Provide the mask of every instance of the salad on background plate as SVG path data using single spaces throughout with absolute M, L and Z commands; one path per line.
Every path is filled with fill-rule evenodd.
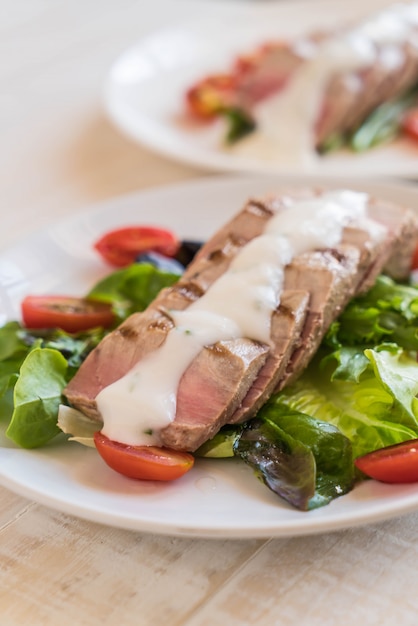
M 105 87 L 105 106 L 110 117 L 124 133 L 141 143 L 172 158 L 217 171 L 276 173 L 289 176 L 344 176 L 348 170 L 352 176 L 391 175 L 410 177 L 417 174 L 416 122 L 418 71 L 413 50 L 418 3 L 411 2 L 409 19 L 395 11 L 407 3 L 374 0 L 366 6 L 357 0 L 348 4 L 317 0 L 305 2 L 223 7 L 217 4 L 207 19 L 195 19 L 150 35 L 126 51 L 111 67 Z M 225 20 L 232 26 L 222 33 L 217 25 Z M 173 97 L 165 98 L 167 88 Z M 167 51 L 172 51 L 168 62 Z
M 345 149 L 361 153 L 387 143 L 402 135 L 416 144 L 418 140 L 418 64 L 416 60 L 415 43 L 418 33 L 418 3 L 413 0 L 393 3 L 374 11 L 362 19 L 328 30 L 324 27 L 292 38 L 277 37 L 260 43 L 257 47 L 244 51 L 221 73 L 208 74 L 190 86 L 185 96 L 189 118 L 208 124 L 219 118 L 226 122 L 225 146 L 272 161 L 304 164 L 322 158 L 329 153 Z
M 357 523 L 403 510 L 397 499 L 412 508 L 416 485 L 378 485 L 373 481 L 364 481 L 354 489 L 354 459 L 378 448 L 418 437 L 411 397 L 415 395 L 416 366 L 407 355 L 416 351 L 417 290 L 382 277 L 367 297 L 353 303 L 327 337 L 320 378 L 315 365 L 296 384 L 273 398 L 261 411 L 249 439 L 229 431 L 197 453 L 194 468 L 177 481 L 166 483 L 135 481 L 124 478 L 106 467 L 95 451 L 66 438 L 55 425 L 63 387 L 88 352 L 106 332 L 94 323 L 94 329 L 80 328 L 80 320 L 98 314 L 102 325 L 114 324 L 133 310 L 141 309 L 158 290 L 178 279 L 179 265 L 154 269 L 155 254 L 111 273 L 92 246 L 104 232 L 113 234 L 124 223 L 147 225 L 146 236 L 157 235 L 160 251 L 172 255 L 174 239 L 203 241 L 212 231 L 202 232 L 198 216 L 185 207 L 185 200 L 193 203 L 211 188 L 211 197 L 206 200 L 214 225 L 225 222 L 225 201 L 233 213 L 243 199 L 277 185 L 277 180 L 223 180 L 140 194 L 100 209 L 88 218 L 74 218 L 24 243 L 25 249 L 36 253 L 40 243 L 63 241 L 62 276 L 73 266 L 75 275 L 98 273 L 94 288 L 85 282 L 67 303 L 55 299 L 63 292 L 58 271 L 56 288 L 47 295 L 36 295 L 36 280 L 8 291 L 15 307 L 24 304 L 23 322 L 32 327 L 30 331 L 12 320 L 2 327 L 2 349 L 1 406 L 7 435 L 0 453 L 2 483 L 45 503 L 96 520 L 150 531 L 154 515 L 155 532 L 194 533 L 210 536 L 216 532 L 239 536 L 312 532 Z M 272 427 L 285 449 L 292 451 L 290 465 L 295 479 L 288 502 L 300 509 L 313 509 L 302 522 L 297 511 L 268 490 L 252 475 L 261 471 L 258 464 L 247 467 L 238 457 L 247 455 L 250 438 L 267 441 Z M 416 191 L 405 186 L 387 186 L 376 184 L 372 190 L 417 207 Z M 19 275 L 19 247 L 4 254 L 1 266 L 3 279 Z M 42 327 L 52 310 L 54 325 L 63 323 L 57 316 L 69 317 L 72 323 L 65 331 L 45 331 Z M 177 495 L 189 518 L 177 511 L 171 520 L 164 521 L 163 509 L 171 510 Z M 85 228 L 88 219 L 88 244 L 81 250 L 76 234 Z M 75 436 L 91 444 L 93 431 L 81 433 L 76 416 Z M 360 470 L 367 473 L 382 462 L 369 457 Z M 370 485 L 378 496 L 364 502 L 355 495 L 370 491 Z M 89 296 L 87 309 L 77 310 L 78 296 Z M 90 309 L 91 295 L 102 301 L 98 311 Z M 359 413 L 371 403 L 373 410 L 364 422 Z M 167 209 L 168 197 L 179 207 L 179 214 Z M 113 302 L 113 321 L 108 319 L 109 309 L 102 302 Z M 248 511 L 254 498 L 261 508 L 253 512 Z M 395 463 L 405 463 L 405 454 L 397 455 Z M 383 460 L 383 471 L 393 464 L 393 460 Z M 367 336 L 367 359 L 361 354 Z M 247 510 L 245 521 L 235 513 Z M 182 230 L 183 218 L 189 222 L 187 231 Z M 132 232 L 123 232 L 124 241 L 131 238 Z M 399 388 L 399 379 L 412 381 Z M 115 499 L 123 508 L 111 509 Z M 157 221 L 164 229 L 150 229 Z M 53 473 L 48 477 L 44 471 L 49 466 Z M 345 496 L 323 506 L 346 491 Z M 14 406 L 9 402 L 14 390 Z M 389 405 L 391 418 L 385 417 Z

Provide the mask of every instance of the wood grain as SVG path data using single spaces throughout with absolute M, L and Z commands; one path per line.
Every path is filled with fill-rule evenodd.
M 259 541 L 205 541 L 137 534 L 81 521 L 35 505 L 19 516 L 12 525 L 5 525 L 0 532 L 0 602 L 2 619 L 14 624 L 107 624 L 121 623 L 127 626 L 142 624 L 168 624 L 176 626 L 187 622 L 187 618 L 220 589 L 265 542 Z

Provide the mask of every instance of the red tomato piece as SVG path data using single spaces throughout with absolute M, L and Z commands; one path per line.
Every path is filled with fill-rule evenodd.
M 417 247 L 414 252 L 412 259 L 411 265 L 411 269 L 414 270 L 418 269 L 418 247 Z
M 117 472 L 130 478 L 145 480 L 168 481 L 179 478 L 191 469 L 194 463 L 194 457 L 188 453 L 155 446 L 133 446 L 113 441 L 100 432 L 96 432 L 94 436 L 94 442 L 99 453 L 108 466 Z
M 388 483 L 407 483 L 418 482 L 418 439 L 413 439 L 377 450 L 357 458 L 355 461 L 355 466 L 368 476 L 377 480 Z
M 403 119 L 402 123 L 402 127 L 405 133 L 414 140 L 418 141 L 418 108 L 414 108 L 406 113 Z
M 186 94 L 186 101 L 191 113 L 198 118 L 204 120 L 209 120 L 216 116 L 226 107 L 231 106 L 233 101 L 236 84 L 236 77 L 232 74 L 219 74 L 205 77 L 189 89 Z
M 70 333 L 82 331 L 98 327 L 107 328 L 113 324 L 115 318 L 110 304 L 87 299 L 68 296 L 59 296 L 27 295 L 21 303 L 22 316 L 24 325 L 29 328 L 58 328 Z
M 131 226 L 110 231 L 103 235 L 93 246 L 108 263 L 116 267 L 124 267 L 134 262 L 137 256 L 143 253 L 152 251 L 171 257 L 175 255 L 180 245 L 178 238 L 170 231 L 165 229 L 147 226 Z

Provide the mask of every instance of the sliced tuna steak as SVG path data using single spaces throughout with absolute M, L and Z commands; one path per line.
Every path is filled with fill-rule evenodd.
M 292 354 L 300 344 L 302 331 L 305 325 L 309 305 L 310 295 L 308 291 L 297 291 L 289 290 L 283 292 L 279 308 L 273 313 L 272 320 L 271 334 L 272 346 L 266 362 L 241 404 L 229 419 L 229 423 L 238 423 L 244 421 L 257 412 L 269 397 L 285 373 L 286 367 Z
M 412 212 L 386 203 L 370 200 L 369 205 L 374 218 L 387 227 L 385 239 L 377 241 L 361 226 L 345 228 L 342 243 L 332 249 L 300 254 L 285 269 L 284 291 L 281 295 L 281 304 L 272 316 L 270 346 L 246 338 L 220 342 L 203 349 L 183 374 L 177 393 L 177 409 L 174 421 L 160 432 L 161 444 L 181 450 L 194 450 L 215 434 L 223 424 L 240 421 L 250 416 L 264 403 L 275 388 L 280 387 L 299 375 L 312 357 L 329 325 L 353 296 L 376 276 L 384 266 L 394 267 L 398 275 L 404 274 L 408 264 L 412 245 L 418 238 L 417 220 Z M 100 421 L 95 399 L 102 389 L 123 376 L 139 361 L 162 345 L 173 324 L 170 318 L 170 309 L 182 310 L 200 298 L 213 283 L 223 274 L 242 246 L 262 233 L 267 222 L 277 211 L 292 210 L 291 201 L 321 195 L 322 189 L 312 190 L 286 190 L 266 200 L 252 200 L 208 241 L 176 285 L 161 292 L 147 310 L 133 315 L 117 329 L 108 335 L 90 355 L 65 390 L 68 401 L 88 415 Z M 400 262 L 397 258 L 404 240 L 407 251 Z
M 231 416 L 241 403 L 266 360 L 269 350 L 267 346 L 245 339 L 220 342 L 203 350 L 183 375 L 178 389 L 176 418 L 170 425 L 160 432 L 162 445 L 176 449 L 194 450 L 218 432 L 221 427 L 230 421 Z

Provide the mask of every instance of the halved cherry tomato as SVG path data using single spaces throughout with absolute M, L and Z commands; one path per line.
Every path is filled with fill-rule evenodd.
M 98 251 L 107 262 L 116 267 L 124 267 L 134 262 L 137 256 L 145 252 L 154 251 L 169 257 L 174 256 L 179 246 L 179 242 L 177 238 L 171 231 L 161 228 L 146 226 L 131 226 L 110 231 L 105 234 L 94 244 L 94 248 Z
M 402 127 L 405 133 L 414 140 L 418 141 L 418 108 L 414 108 L 406 113 L 403 119 L 402 123 Z
M 77 297 L 53 295 L 49 296 L 37 295 L 28 295 L 23 300 L 21 306 L 23 322 L 27 328 L 58 328 L 70 333 L 86 330 L 97 327 L 107 328 L 113 324 L 115 318 L 110 304 L 100 302 Z
M 414 270 L 418 269 L 418 247 L 417 247 L 414 252 L 412 259 L 411 265 L 411 269 Z
M 377 480 L 388 483 L 407 483 L 418 482 L 418 439 L 413 439 L 377 450 L 357 458 L 355 461 L 355 466 L 368 476 Z
M 132 446 L 113 441 L 100 432 L 95 432 L 94 441 L 99 454 L 108 465 L 117 472 L 131 478 L 145 480 L 168 481 L 179 478 L 191 469 L 194 463 L 194 457 L 188 453 L 155 446 Z
M 186 101 L 192 114 L 198 118 L 210 120 L 217 115 L 226 107 L 230 107 L 233 100 L 236 84 L 236 77 L 232 74 L 218 74 L 208 76 L 204 78 L 190 88 L 186 94 Z

